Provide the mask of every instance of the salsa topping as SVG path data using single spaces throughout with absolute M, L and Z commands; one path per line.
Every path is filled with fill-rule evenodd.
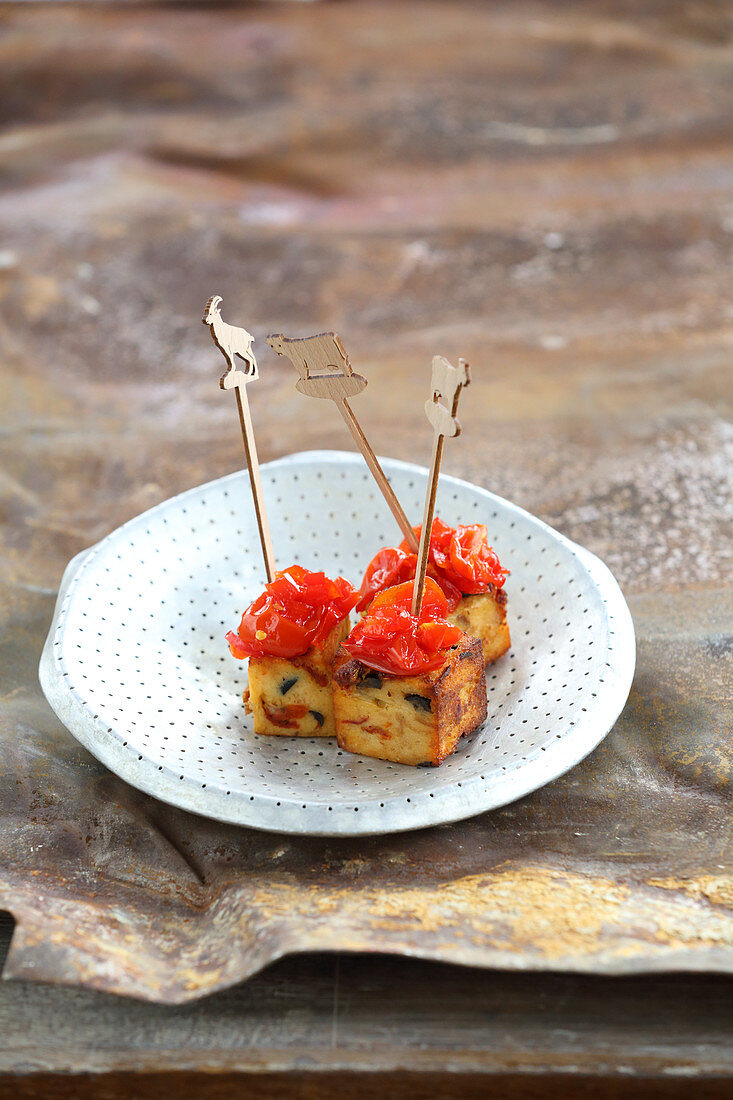
M 508 570 L 503 569 L 496 554 L 488 544 L 486 526 L 479 524 L 450 526 L 435 517 L 431 530 L 428 566 L 428 576 L 437 582 L 446 598 L 449 612 L 455 610 L 463 595 L 484 593 L 493 585 L 496 589 L 503 587 Z M 367 568 L 360 590 L 356 608 L 360 612 L 369 607 L 376 594 L 387 588 L 413 579 L 416 575 L 417 557 L 403 540 L 399 547 L 386 547 L 378 551 Z M 422 529 L 418 526 L 414 529 L 419 538 Z
M 442 590 L 432 578 L 426 578 L 423 601 L 419 618 L 411 614 L 413 582 L 408 581 L 382 591 L 375 597 L 366 615 L 358 622 L 343 645 L 350 655 L 376 671 L 390 675 L 416 675 L 439 668 L 444 662 L 446 652 L 462 638 L 462 631 L 445 620 L 449 605 Z
M 313 572 L 298 565 L 292 565 L 287 569 L 276 573 L 275 579 L 267 585 L 264 592 L 245 610 L 237 633 L 230 631 L 226 635 L 232 655 L 239 660 L 252 657 L 274 656 L 288 658 L 301 655 L 312 646 L 321 646 L 336 625 L 348 615 L 356 603 L 357 593 L 353 586 L 343 578 L 330 579 L 322 572 Z

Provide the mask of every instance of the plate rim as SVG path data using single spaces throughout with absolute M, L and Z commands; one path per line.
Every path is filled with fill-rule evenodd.
M 615 682 L 614 702 L 590 736 L 576 736 L 553 752 L 551 768 L 538 756 L 503 776 L 501 798 L 491 798 L 491 784 L 483 789 L 474 786 L 470 793 L 453 782 L 423 806 L 413 802 L 414 818 L 397 826 L 366 822 L 366 813 L 357 819 L 353 813 L 332 814 L 328 826 L 294 828 L 278 818 L 288 817 L 289 804 L 283 807 L 274 796 L 258 795 L 252 804 L 253 816 L 247 820 L 247 802 L 229 802 L 213 788 L 197 792 L 199 805 L 192 805 L 192 783 L 182 789 L 166 777 L 158 775 L 155 791 L 146 780 L 144 767 L 138 776 L 135 768 L 115 756 L 119 739 L 100 729 L 107 724 L 99 721 L 89 729 L 90 717 L 85 707 L 64 682 L 66 675 L 58 667 L 53 650 L 58 625 L 73 585 L 85 565 L 104 545 L 134 523 L 209 487 L 246 477 L 246 467 L 185 490 L 136 515 L 72 558 L 62 576 L 51 622 L 39 663 L 39 681 L 46 699 L 69 733 L 118 778 L 148 795 L 187 812 L 232 825 L 286 835 L 349 836 L 388 835 L 452 823 L 506 806 L 559 778 L 585 759 L 610 732 L 625 706 L 631 690 L 636 662 L 636 641 L 632 617 L 620 586 L 607 565 L 598 557 L 522 507 L 468 480 L 443 473 L 439 479 L 443 485 L 467 488 L 546 531 L 578 560 L 597 588 L 612 594 L 621 654 L 613 670 Z M 316 461 L 332 464 L 362 466 L 363 458 L 354 452 L 315 449 L 286 455 L 262 465 L 262 471 Z M 403 460 L 379 457 L 388 475 L 393 471 L 426 476 L 427 468 Z M 270 811 L 263 820 L 262 809 L 268 806 Z

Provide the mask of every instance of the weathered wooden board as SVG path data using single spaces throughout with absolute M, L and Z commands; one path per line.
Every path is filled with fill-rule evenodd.
M 504 974 L 421 963 L 415 960 L 316 955 L 282 961 L 243 985 L 191 1004 L 173 1007 L 113 998 L 92 991 L 26 982 L 6 983 L 0 999 L 0 1097 L 71 1098 L 128 1096 L 136 1100 L 169 1096 L 172 1087 L 192 1095 L 223 1099 L 246 1091 L 247 1098 L 295 1096 L 311 1099 L 390 1096 L 402 1100 L 473 1098 L 490 1095 L 527 1100 L 609 1097 L 728 1097 L 733 1063 L 730 1039 L 733 1017 L 729 979 L 684 975 L 602 979 L 563 975 Z M 0 921 L 0 958 L 5 939 Z
M 729 274 L 733 245 L 732 42 L 726 6 L 588 5 L 433 3 L 427 19 L 400 3 L 201 10 L 6 7 L 0 15 L 0 168 L 6 185 L 0 197 L 0 517 L 2 529 L 0 792 L 0 900 L 19 920 L 5 972 L 180 1002 L 235 982 L 284 952 L 317 949 L 384 951 L 507 968 L 617 973 L 668 968 L 731 970 L 733 936 L 730 817 L 731 537 L 731 326 Z M 212 285 L 253 328 L 261 356 L 255 415 L 262 460 L 309 446 L 349 446 L 349 436 L 323 402 L 305 402 L 293 389 L 292 368 L 264 352 L 266 332 L 338 330 L 369 380 L 359 413 L 377 452 L 427 462 L 421 398 L 427 358 L 435 351 L 471 361 L 474 381 L 461 413 L 467 444 L 451 447 L 444 467 L 514 499 L 604 557 L 630 596 L 639 639 L 638 675 L 628 708 L 606 743 L 573 773 L 515 806 L 459 826 L 371 842 L 290 841 L 215 825 L 154 804 L 105 773 L 58 724 L 40 695 L 34 672 L 64 564 L 73 554 L 148 505 L 232 468 L 238 429 L 212 381 L 211 345 L 197 318 Z

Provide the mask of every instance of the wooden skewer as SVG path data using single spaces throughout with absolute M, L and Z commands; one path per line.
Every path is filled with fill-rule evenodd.
M 264 561 L 266 575 L 268 583 L 275 579 L 274 553 L 268 519 L 266 511 L 258 457 L 246 387 L 242 385 L 236 385 L 235 391 L 244 447 Z
M 246 387 L 249 382 L 258 378 L 259 374 L 252 346 L 254 339 L 247 330 L 229 325 L 222 320 L 220 310 L 221 296 L 212 296 L 207 304 L 202 321 L 209 326 L 213 340 L 228 362 L 228 368 L 220 379 L 220 388 L 235 391 L 240 424 L 267 579 L 268 583 L 275 578 L 275 565 L 273 548 L 265 504 L 255 438 Z M 247 365 L 243 371 L 234 363 L 235 355 Z
M 411 550 L 416 553 L 419 546 L 414 531 L 358 421 L 347 399 L 358 394 L 368 385 L 366 377 L 354 373 L 339 337 L 333 331 L 301 339 L 292 339 L 279 334 L 268 336 L 267 341 L 276 352 L 289 358 L 300 374 L 296 388 L 306 396 L 333 400 L 364 458 Z
M 411 550 L 417 552 L 418 543 L 415 533 L 386 476 L 373 450 L 367 440 L 346 398 L 340 400 L 336 399 L 336 405 L 362 454 Z
M 461 428 L 456 416 L 461 394 L 464 387 L 470 384 L 470 366 L 460 358 L 456 369 L 443 356 L 434 356 L 432 363 L 432 397 L 425 405 L 426 415 L 434 430 L 432 456 L 419 546 L 417 568 L 413 591 L 411 611 L 413 616 L 419 617 L 421 612 L 429 557 L 430 539 L 435 509 L 439 477 L 445 438 L 459 436 Z

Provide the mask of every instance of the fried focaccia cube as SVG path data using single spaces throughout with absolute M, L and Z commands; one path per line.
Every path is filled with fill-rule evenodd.
M 253 715 L 255 733 L 265 735 L 311 737 L 335 737 L 335 727 L 331 682 L 334 660 L 337 650 L 350 631 L 348 616 L 335 626 L 321 646 L 311 646 L 303 655 L 287 658 L 269 656 L 249 658 L 249 685 L 243 696 L 247 711 Z
M 334 668 L 333 691 L 336 732 L 339 747 L 356 754 L 411 765 L 438 765 L 455 750 L 460 738 L 472 731 L 486 719 L 487 701 L 481 642 L 475 638 L 465 637 L 445 653 L 445 661 L 438 669 L 413 676 L 378 673 L 350 655 L 342 647 L 337 654 Z
M 447 615 L 448 621 L 454 624 L 471 637 L 477 638 L 482 642 L 485 661 L 486 665 L 493 663 L 510 648 L 511 642 L 506 610 L 507 606 L 507 595 L 504 588 L 496 588 L 492 585 L 490 590 L 485 593 L 473 595 L 464 595 L 454 610 Z

